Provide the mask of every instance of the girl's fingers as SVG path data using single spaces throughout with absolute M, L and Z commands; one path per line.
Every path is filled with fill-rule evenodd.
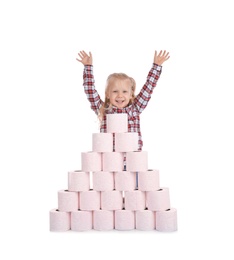
M 84 56 L 88 56 L 86 52 L 84 51 L 82 51 L 82 53 Z
M 168 54 L 164 55 L 165 60 L 166 58 L 167 60 L 169 56 L 169 52 L 166 53 Z
M 88 54 L 84 51 L 80 51 L 78 54 L 82 59 L 88 56 Z M 90 53 L 89 51 L 89 56 L 92 57 L 91 51 Z
M 81 59 L 83 59 L 84 56 L 83 55 L 79 53 L 80 54 L 78 54 Z

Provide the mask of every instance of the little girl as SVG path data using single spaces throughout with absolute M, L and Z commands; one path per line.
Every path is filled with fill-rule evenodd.
M 162 64 L 170 58 L 169 53 L 161 50 L 158 54 L 157 51 L 155 51 L 153 64 L 148 74 L 146 82 L 137 96 L 135 96 L 136 83 L 134 79 L 123 73 L 112 73 L 107 79 L 105 94 L 105 101 L 102 101 L 95 87 L 94 75 L 93 74 L 92 55 L 89 51 L 89 55 L 84 51 L 79 51 L 77 61 L 81 62 L 84 65 L 83 80 L 84 89 L 88 99 L 91 104 L 91 109 L 98 115 L 100 122 L 100 132 L 106 132 L 106 114 L 123 113 L 128 113 L 128 132 L 138 132 L 138 150 L 141 151 L 143 144 L 140 126 L 140 115 L 147 105 L 151 97 L 151 95 L 154 89 L 162 71 Z

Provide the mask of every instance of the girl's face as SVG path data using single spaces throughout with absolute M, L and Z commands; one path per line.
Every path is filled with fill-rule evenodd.
M 118 108 L 122 108 L 126 107 L 129 103 L 132 96 L 131 83 L 131 81 L 127 79 L 122 80 L 118 79 L 117 79 L 112 82 L 112 86 L 110 87 L 108 92 L 107 94 L 107 98 L 109 98 L 111 104 L 116 107 Z

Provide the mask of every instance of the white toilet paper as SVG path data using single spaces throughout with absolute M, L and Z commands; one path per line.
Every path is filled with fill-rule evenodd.
M 113 134 L 111 133 L 93 133 L 92 136 L 92 151 L 95 152 L 112 152 L 113 150 Z
M 155 191 L 150 191 L 146 192 L 146 205 L 149 210 L 156 211 L 164 211 L 168 209 L 170 209 L 170 202 L 169 189 L 167 188 L 160 188 L 159 190 Z
M 93 227 L 95 230 L 102 231 L 113 230 L 114 228 L 114 213 L 113 211 L 105 210 L 95 210 L 93 213 Z
M 112 172 L 100 171 L 98 172 L 93 172 L 93 190 L 100 191 L 109 191 L 114 189 L 114 174 Z
M 81 155 L 81 167 L 82 171 L 86 172 L 101 171 L 102 169 L 102 157 L 101 153 L 95 152 L 82 152 Z
M 58 193 L 58 210 L 61 211 L 69 212 L 78 210 L 79 206 L 79 196 L 78 192 L 74 192 L 66 190 L 59 190 Z
M 156 227 L 155 222 L 155 213 L 156 212 L 145 209 L 145 210 L 136 211 L 136 229 L 138 230 L 147 231 L 151 230 L 155 230 Z
M 117 114 L 107 114 L 106 117 L 106 121 L 107 133 L 121 133 L 128 132 L 128 115 L 125 113 Z
M 92 215 L 92 211 L 84 211 L 79 210 L 71 212 L 71 230 L 74 231 L 87 231 L 92 229 L 93 218 Z
M 100 193 L 99 191 L 89 190 L 90 191 L 86 191 L 80 192 L 80 210 L 85 210 L 89 211 L 94 210 L 99 210 L 100 208 Z
M 115 172 L 116 171 L 122 171 L 124 166 L 124 157 L 123 153 L 115 152 L 107 152 L 102 154 L 102 157 L 103 171 Z
M 115 180 L 115 189 L 121 191 L 130 191 L 135 189 L 136 185 L 136 173 L 134 172 L 122 171 L 118 171 L 120 172 L 115 172 L 114 176 Z
M 116 230 L 125 231 L 131 230 L 135 229 L 135 215 L 134 211 L 126 210 L 116 210 L 115 213 L 115 228 Z
M 160 189 L 159 180 L 159 171 L 157 170 L 150 170 L 146 171 L 140 171 L 138 174 L 138 189 L 142 191 L 154 191 Z
M 128 210 L 141 210 L 145 209 L 146 205 L 145 192 L 137 190 L 133 190 L 135 191 L 126 191 L 125 194 L 125 209 Z
M 90 185 L 89 174 L 88 172 L 78 171 L 71 171 L 69 172 L 68 173 L 68 191 L 87 191 L 90 189 Z
M 112 191 L 102 191 L 101 194 L 101 209 L 106 210 L 113 210 L 122 209 L 123 207 L 123 200 L 122 193 L 123 192 L 114 190 Z
M 115 151 L 118 152 L 125 152 L 138 151 L 138 133 L 136 132 L 129 132 L 127 133 L 116 133 L 115 136 Z
M 164 232 L 168 232 L 177 231 L 177 210 L 174 208 L 169 209 L 164 211 L 156 211 L 156 230 Z
M 136 172 L 143 171 L 147 171 L 148 169 L 148 155 L 147 151 L 139 151 L 137 152 L 127 152 L 126 155 L 126 170 L 129 171 Z
M 63 232 L 70 230 L 71 223 L 70 218 L 70 212 L 62 212 L 57 209 L 53 209 L 51 210 L 50 211 L 50 231 L 54 231 Z

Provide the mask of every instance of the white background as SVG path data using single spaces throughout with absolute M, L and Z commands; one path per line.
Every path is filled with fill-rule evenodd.
M 76 1 L 23 1 L 1 1 L 0 8 L 1 39 L 0 44 L 0 148 L 1 248 L 0 259 L 57 259 L 80 258 L 82 254 L 87 258 L 118 259 L 133 258 L 188 259 L 233 259 L 233 240 L 234 222 L 233 199 L 234 150 L 233 101 L 233 67 L 234 53 L 232 1 L 199 1 L 172 0 L 158 1 L 96 0 Z M 80 169 L 80 153 L 91 149 L 91 134 L 98 131 L 97 120 L 85 96 L 82 85 L 83 65 L 76 61 L 77 53 L 81 50 L 93 52 L 96 87 L 103 98 L 106 78 L 111 72 L 124 72 L 136 79 L 138 92 L 144 83 L 153 60 L 154 50 L 169 50 L 171 57 L 163 66 L 163 72 L 149 104 L 141 117 L 144 150 L 148 151 L 150 168 L 160 169 L 161 186 L 170 188 L 171 205 L 178 210 L 178 231 L 171 233 L 128 231 L 130 232 L 73 232 L 57 233 L 49 232 L 49 210 L 57 207 L 57 190 L 67 189 L 67 171 Z

